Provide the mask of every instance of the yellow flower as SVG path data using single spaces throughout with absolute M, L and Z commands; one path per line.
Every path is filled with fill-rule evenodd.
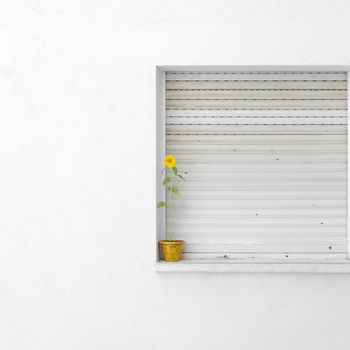
M 164 159 L 164 165 L 170 167 L 168 168 L 172 168 L 176 163 L 176 159 L 172 156 L 174 155 L 166 155 Z

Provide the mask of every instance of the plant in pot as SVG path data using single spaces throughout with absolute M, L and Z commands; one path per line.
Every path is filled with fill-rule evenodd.
M 177 167 L 175 165 L 177 160 L 171 155 L 166 155 L 163 161 L 165 166 L 161 173 L 166 175 L 162 183 L 165 187 L 166 193 L 166 202 L 162 201 L 157 204 L 157 208 L 161 208 L 166 207 L 167 211 L 167 217 L 166 240 L 159 241 L 163 254 L 165 261 L 172 262 L 178 261 L 181 259 L 183 246 L 186 241 L 180 240 L 174 240 L 172 236 L 172 225 L 176 211 L 176 198 L 179 194 L 178 189 L 173 185 L 173 181 L 176 177 L 184 181 L 185 179 L 178 171 Z

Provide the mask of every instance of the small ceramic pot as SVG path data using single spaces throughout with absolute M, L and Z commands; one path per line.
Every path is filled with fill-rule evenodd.
M 161 246 L 164 258 L 165 261 L 170 262 L 175 262 L 180 260 L 182 256 L 183 244 L 184 246 L 185 241 L 181 240 L 161 240 L 163 241 L 159 241 L 159 242 Z

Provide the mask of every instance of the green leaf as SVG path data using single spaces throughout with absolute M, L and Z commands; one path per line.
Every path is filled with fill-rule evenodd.
M 171 178 L 170 180 L 170 177 L 166 177 L 163 182 L 163 185 L 165 185 L 170 182 Z
M 172 192 L 176 195 L 179 195 L 179 192 L 177 188 L 171 186 L 167 189 L 170 189 L 168 190 Z
M 176 176 L 178 171 L 177 168 L 175 166 L 172 168 L 173 173 L 174 173 Z
M 182 176 L 178 174 L 177 176 L 183 180 L 184 182 L 185 180 L 186 179 Z
M 157 208 L 160 208 L 166 206 L 166 203 L 163 201 L 162 201 L 157 204 Z

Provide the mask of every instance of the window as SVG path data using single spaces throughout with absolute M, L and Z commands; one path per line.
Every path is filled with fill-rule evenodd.
M 180 265 L 199 263 L 264 262 L 285 264 L 296 263 L 348 263 L 347 212 L 347 68 L 329 67 L 260 67 L 236 67 L 230 68 L 224 67 L 165 67 L 158 70 L 158 161 L 166 154 L 174 154 L 178 161 L 178 169 L 187 172 L 187 181 L 177 183 L 180 192 L 175 219 L 167 218 L 165 212 L 158 212 L 158 238 L 164 238 L 166 220 L 173 220 L 173 238 L 185 240 L 184 259 Z M 164 198 L 163 190 L 159 187 L 157 196 Z

